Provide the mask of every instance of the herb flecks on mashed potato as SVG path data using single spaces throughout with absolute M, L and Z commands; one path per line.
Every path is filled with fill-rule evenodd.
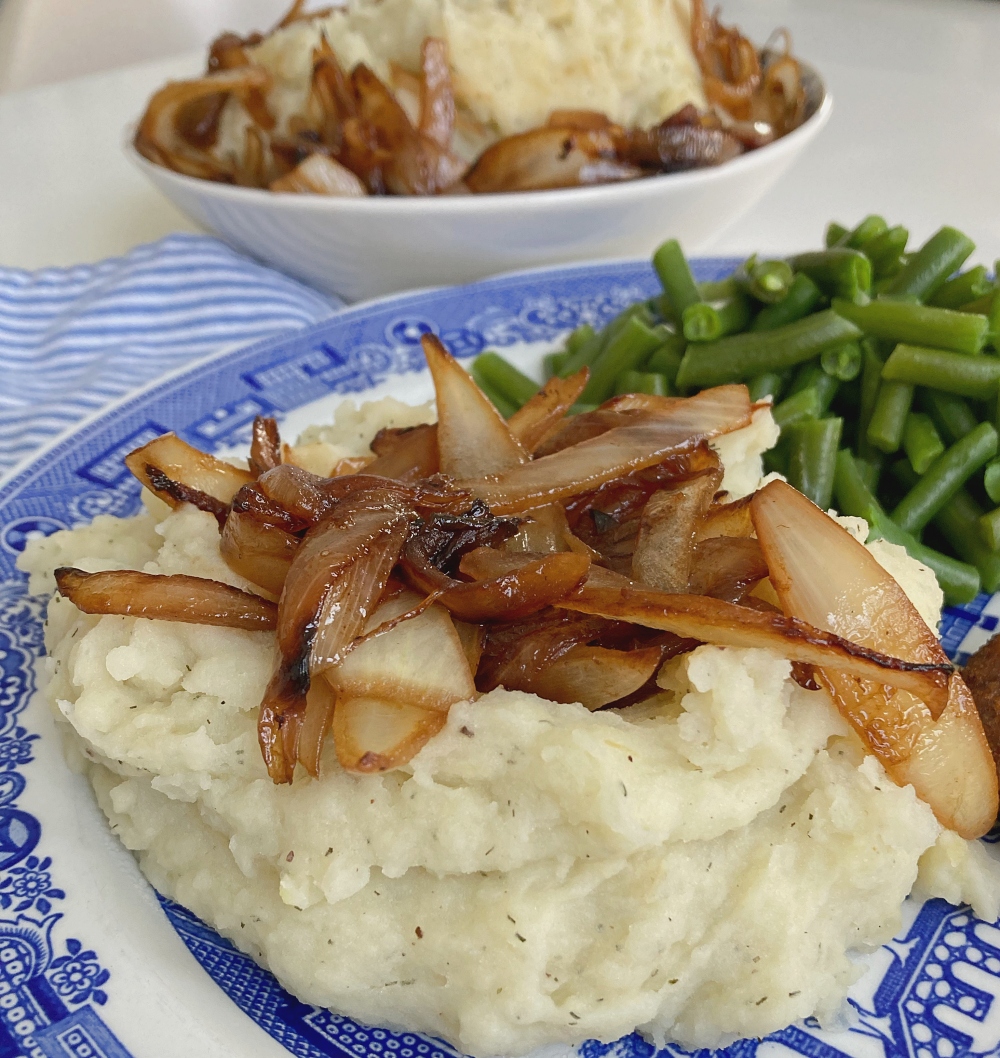
M 157 889 L 193 910 L 271 970 L 293 994 L 363 1020 L 442 1035 L 473 1054 L 522 1053 L 547 1043 L 617 1038 L 637 1026 L 654 1039 L 700 1048 L 773 1031 L 805 1015 L 832 1016 L 859 970 L 849 953 L 889 939 L 900 924 L 900 905 L 911 889 L 971 902 L 987 920 L 997 915 L 1000 872 L 981 846 L 944 829 L 910 786 L 896 786 L 840 717 L 827 692 L 806 690 L 792 679 L 790 662 L 770 650 L 701 646 L 665 663 L 652 694 L 638 704 L 599 712 L 502 688 L 451 706 L 442 730 L 402 767 L 376 774 L 349 773 L 328 757 L 320 777 L 277 786 L 269 778 L 257 745 L 257 709 L 277 659 L 273 634 L 85 613 L 56 596 L 48 609 L 49 692 L 111 823 Z M 132 520 L 99 517 L 93 524 L 31 543 L 22 560 L 36 591 L 50 590 L 52 567 L 131 568 L 154 574 L 186 574 L 251 588 L 221 559 L 216 518 L 188 503 L 169 508 L 147 494 L 145 512 Z M 358 459 L 382 425 L 408 426 L 431 417 L 385 401 L 339 412 L 333 426 L 313 428 L 304 439 L 311 459 Z M 773 423 L 765 412 L 720 442 L 727 486 L 736 497 L 760 479 L 760 454 L 773 440 Z M 935 621 L 941 598 L 933 574 L 882 542 L 870 550 L 897 577 L 927 621 Z

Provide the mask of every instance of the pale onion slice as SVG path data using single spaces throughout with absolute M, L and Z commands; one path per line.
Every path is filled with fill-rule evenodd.
M 432 605 L 419 614 L 353 647 L 337 667 L 324 673 L 340 696 L 372 698 L 447 712 L 453 703 L 475 697 L 475 686 L 461 641 L 448 612 L 441 607 Z M 417 608 L 422 596 L 404 591 L 381 605 L 366 625 L 367 631 Z
M 254 480 L 251 473 L 192 447 L 171 432 L 159 437 L 130 453 L 125 459 L 126 466 L 140 482 L 172 506 L 178 506 L 180 502 L 173 491 L 167 488 L 157 488 L 150 476 L 150 468 L 161 473 L 171 481 L 201 492 L 224 504 L 229 504 L 239 489 Z
M 729 385 L 706 390 L 692 397 L 671 404 L 655 417 L 642 416 L 636 424 L 616 427 L 572 446 L 493 475 L 460 479 L 457 484 L 485 501 L 496 515 L 514 513 L 594 490 L 605 482 L 663 461 L 669 455 L 695 448 L 700 442 L 748 426 L 751 420 L 751 409 L 747 388 L 742 385 Z
M 768 569 L 758 542 L 753 539 L 716 536 L 695 543 L 692 558 L 691 572 L 687 588 L 689 594 L 710 596 L 732 602 L 740 602 L 751 588 L 768 576 Z
M 446 723 L 447 713 L 423 709 L 414 705 L 402 705 L 373 698 L 348 698 L 339 698 L 334 712 L 333 727 L 337 756 L 342 767 L 349 772 L 370 773 L 384 772 L 407 763 Z
M 246 511 L 233 509 L 228 515 L 220 537 L 220 553 L 227 565 L 236 573 L 276 596 L 280 595 L 287 574 L 299 544 L 298 538 L 281 528 L 263 522 Z
M 510 431 L 528 453 L 533 453 L 562 426 L 567 412 L 578 399 L 589 379 L 589 369 L 585 367 L 566 379 L 554 376 L 506 421 Z
M 703 472 L 672 488 L 657 491 L 650 497 L 642 511 L 631 565 L 632 579 L 666 592 L 682 593 L 687 591 L 691 574 L 696 530 L 722 482 L 722 470 L 716 469 Z
M 425 334 L 421 341 L 434 384 L 438 414 L 437 436 L 440 455 L 440 468 L 443 473 L 456 478 L 473 478 L 501 473 L 524 463 L 528 457 L 500 414 L 479 388 L 469 374 L 448 352 L 435 335 Z
M 655 673 L 660 664 L 662 652 L 658 646 L 627 651 L 609 649 L 596 646 L 579 645 L 570 649 L 566 654 L 538 670 L 517 689 L 525 690 L 555 702 L 578 702 L 592 711 L 627 697 L 642 688 Z
M 426 37 L 421 46 L 421 61 L 422 75 L 420 79 L 418 132 L 444 150 L 450 150 L 456 115 L 456 108 L 446 45 L 442 38 Z
M 939 642 L 893 578 L 876 562 L 867 549 L 811 502 L 784 482 L 774 481 L 755 495 L 751 508 L 756 532 L 770 571 L 770 581 L 785 610 L 864 645 L 915 662 L 942 663 L 947 660 Z M 841 712 L 898 784 L 911 783 L 942 823 L 967 838 L 983 834 L 991 827 L 997 812 L 997 775 L 984 733 L 969 692 L 959 676 L 952 676 L 948 697 L 922 694 L 919 688 L 909 686 L 912 695 L 888 692 L 883 685 L 902 687 L 897 681 L 822 667 L 817 673 L 832 693 Z
M 272 181 L 268 187 L 272 192 L 322 195 L 336 197 L 366 197 L 368 192 L 361 180 L 350 170 L 332 158 L 320 153 L 313 153 L 288 173 Z
M 54 570 L 58 592 L 88 614 L 117 615 L 263 631 L 274 630 L 277 622 L 277 608 L 274 603 L 221 582 L 187 575 L 163 575 L 124 570 L 90 573 L 71 567 L 62 567 Z
M 483 653 L 485 642 L 485 630 L 483 625 L 461 621 L 453 618 L 453 626 L 459 638 L 470 672 L 475 675 Z
M 716 504 L 710 507 L 696 531 L 696 540 L 703 541 L 717 537 L 748 538 L 755 535 L 750 510 L 751 495 L 735 501 Z
M 947 699 L 952 666 L 947 663 L 928 663 L 904 661 L 852 642 L 793 617 L 758 611 L 708 597 L 666 593 L 644 588 L 606 589 L 585 585 L 579 592 L 555 605 L 561 608 L 628 622 L 721 646 L 768 648 L 790 660 L 824 666 L 882 682 L 942 701 Z

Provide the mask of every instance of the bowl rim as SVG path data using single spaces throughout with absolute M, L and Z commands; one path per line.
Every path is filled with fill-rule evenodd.
M 394 216 L 412 211 L 443 217 L 473 216 L 488 207 L 517 212 L 534 212 L 569 207 L 583 207 L 636 197 L 656 197 L 660 192 L 700 185 L 705 186 L 763 166 L 808 144 L 828 122 L 833 106 L 832 97 L 825 83 L 813 66 L 800 60 L 803 69 L 814 81 L 820 94 L 814 112 L 793 131 L 766 145 L 744 153 L 719 165 L 591 186 L 517 192 L 495 192 L 473 195 L 343 197 L 306 194 L 283 194 L 260 188 L 250 188 L 189 176 L 152 162 L 137 151 L 133 143 L 136 121 L 125 128 L 123 150 L 130 161 L 155 183 L 166 181 L 193 192 L 249 205 L 253 203 L 299 212 L 374 214 Z

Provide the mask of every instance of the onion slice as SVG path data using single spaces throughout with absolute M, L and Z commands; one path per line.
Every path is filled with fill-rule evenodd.
M 500 473 L 520 465 L 526 461 L 527 455 L 500 414 L 466 371 L 433 334 L 424 334 L 421 342 L 434 383 L 438 415 L 438 441 L 441 471 L 453 477 L 478 477 Z
M 510 432 L 528 453 L 533 453 L 562 426 L 566 414 L 582 393 L 589 379 L 589 370 L 586 366 L 566 379 L 554 376 L 506 421 Z
M 509 688 L 527 691 L 556 702 L 578 702 L 592 711 L 621 700 L 640 690 L 655 674 L 661 662 L 662 652 L 658 646 L 626 651 L 605 648 L 600 646 L 578 645 L 543 668 L 537 669 L 520 684 L 506 684 Z
M 135 450 L 125 457 L 126 466 L 141 483 L 174 507 L 181 502 L 167 487 L 156 488 L 149 474 L 149 467 L 161 472 L 165 479 L 198 491 L 216 499 L 227 506 L 241 487 L 254 479 L 251 473 L 192 447 L 171 431 Z
M 560 608 L 638 624 L 715 645 L 772 649 L 788 659 L 831 668 L 906 689 L 940 703 L 946 701 L 953 668 L 948 662 L 932 663 L 905 661 L 852 642 L 796 618 L 754 610 L 709 597 L 666 593 L 642 588 L 611 589 L 584 587 L 576 595 L 554 604 Z
M 281 464 L 281 445 L 280 436 L 276 420 L 271 417 L 257 416 L 253 421 L 252 436 L 249 460 L 250 472 L 257 477 L 264 472 Z
M 692 397 L 674 402 L 655 418 L 644 418 L 632 425 L 616 427 L 590 439 L 503 472 L 478 478 L 462 478 L 456 484 L 486 501 L 496 514 L 514 513 L 593 490 L 606 482 L 663 461 L 666 456 L 695 448 L 700 442 L 750 425 L 751 409 L 747 388 L 742 385 L 728 385 L 705 390 Z
M 277 606 L 272 602 L 218 581 L 185 575 L 160 575 L 128 570 L 88 573 L 73 567 L 61 567 L 54 571 L 58 592 L 87 614 L 118 615 L 271 632 L 277 625 Z
M 876 561 L 867 549 L 811 502 L 784 482 L 774 481 L 755 495 L 751 508 L 756 533 L 769 567 L 771 582 L 785 610 L 875 650 L 889 651 L 912 663 L 947 663 L 940 643 L 894 580 Z M 816 674 L 830 690 L 841 712 L 896 782 L 913 784 L 919 797 L 929 804 L 942 824 L 969 838 L 983 834 L 991 827 L 997 812 L 997 775 L 982 726 L 967 688 L 958 675 L 952 677 L 947 698 L 906 687 L 914 696 L 887 692 L 883 685 L 904 687 L 893 680 L 835 669 L 822 663 Z
M 299 543 L 297 538 L 282 528 L 262 522 L 247 512 L 233 509 L 227 518 L 220 537 L 220 554 L 231 570 L 276 596 L 280 593 Z

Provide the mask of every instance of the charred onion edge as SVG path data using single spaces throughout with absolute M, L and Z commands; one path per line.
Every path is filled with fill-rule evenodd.
M 229 505 L 202 491 L 171 478 L 162 470 L 153 464 L 147 463 L 144 468 L 149 482 L 154 492 L 165 494 L 178 503 L 188 503 L 214 516 L 221 531 L 224 527 L 230 509 Z

